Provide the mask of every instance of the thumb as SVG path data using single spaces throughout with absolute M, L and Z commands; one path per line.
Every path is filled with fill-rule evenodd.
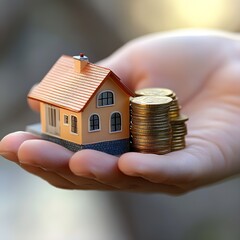
M 108 68 L 117 75 L 120 79 L 130 90 L 134 90 L 136 89 L 136 85 L 135 81 L 137 72 L 135 66 L 136 61 L 133 59 L 135 58 L 134 49 L 128 44 L 126 44 L 108 57 L 96 63 L 100 66 Z
M 31 108 L 32 109 L 37 112 L 41 111 L 40 110 L 40 105 L 39 101 L 32 99 L 28 98 L 27 100 L 29 105 Z M 32 91 L 33 91 L 33 90 L 37 85 L 36 83 L 31 89 L 29 93 Z
M 141 177 L 151 182 L 177 186 L 186 190 L 189 189 L 215 182 L 225 177 L 224 174 L 224 166 L 222 156 L 218 155 L 214 150 L 214 146 L 207 142 L 199 144 L 193 140 L 185 149 L 169 153 L 165 155 L 145 154 L 132 152 L 122 155 L 119 160 L 118 165 L 120 171 L 129 176 Z

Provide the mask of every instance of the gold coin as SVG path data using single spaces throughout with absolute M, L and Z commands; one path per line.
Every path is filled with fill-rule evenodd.
M 172 144 L 172 147 L 177 147 L 186 146 L 186 142 L 181 142 L 183 143 L 176 143 Z
M 145 143 L 149 142 L 154 143 L 160 142 L 158 143 L 163 142 L 169 142 L 171 141 L 171 137 L 169 136 L 170 137 L 165 136 L 153 138 L 150 138 L 146 136 L 147 137 L 142 136 L 140 137 L 139 135 L 138 137 L 134 137 L 132 140 L 133 142 L 137 142 L 141 143 L 142 142 L 147 142 Z
M 133 106 L 131 109 L 130 113 L 132 114 L 145 116 L 148 115 L 167 115 L 165 114 L 169 113 L 169 106 L 160 106 L 162 107 L 156 106 L 143 106 L 141 107 L 137 106 Z
M 136 108 L 134 109 L 130 112 L 132 116 L 146 117 L 147 118 L 148 116 L 151 117 L 153 116 L 164 117 L 164 116 L 168 118 L 169 114 L 169 108 L 163 108 L 165 109 L 161 108 L 162 109 L 156 108 L 147 108 L 139 109 L 141 108 Z
M 185 139 L 181 139 L 183 140 L 175 140 L 177 141 L 172 140 L 172 145 L 180 145 L 185 144 Z
M 160 101 L 155 103 L 156 104 L 152 103 L 152 105 L 149 100 L 149 103 L 132 103 L 131 107 L 132 111 L 149 111 L 149 112 L 153 111 L 157 111 L 161 112 L 165 111 L 169 111 L 169 107 L 170 107 L 168 103 L 163 103 L 163 100 L 161 104 Z M 155 97 L 157 96 L 147 96 L 147 98 L 157 98 Z M 167 97 L 157 97 L 158 98 L 169 98 Z M 144 98 L 142 97 L 137 97 L 140 98 Z
M 185 135 L 181 135 L 179 136 L 173 136 L 173 140 L 176 141 L 180 140 L 185 138 Z
M 172 141 L 172 138 L 169 133 L 168 135 L 157 135 L 150 137 L 146 135 L 132 135 L 132 141 L 139 142 L 166 142 Z
M 175 136 L 182 135 L 186 135 L 187 134 L 187 130 L 185 130 L 187 129 L 183 130 L 179 131 L 181 130 L 177 131 L 173 129 L 172 130 L 172 135 Z
M 177 132 L 178 131 L 185 131 L 187 129 L 186 125 L 175 125 L 171 124 L 172 129 Z
M 159 130 L 154 131 L 152 130 L 138 130 L 140 131 L 133 129 L 132 128 L 130 132 L 132 136 L 136 138 L 138 137 L 155 138 L 158 136 L 161 137 L 168 137 L 170 134 L 172 139 L 172 134 L 170 130 L 159 131 Z M 181 135 L 184 136 L 186 135 Z
M 151 122 L 155 122 L 168 121 L 169 123 L 169 119 L 167 115 L 166 116 L 164 115 L 165 116 L 155 115 L 143 116 L 132 114 L 131 117 L 132 117 L 132 121 L 136 120 L 139 121 Z
M 184 136 L 188 133 L 186 132 L 180 133 L 176 133 L 172 132 L 172 136 L 173 138 L 181 136 Z
M 157 151 L 171 150 L 172 147 L 170 145 L 162 147 L 159 146 L 155 147 L 151 147 L 151 146 L 149 147 L 136 145 L 132 145 L 132 148 L 143 150 L 156 151 Z
M 169 123 L 168 119 L 161 120 L 152 118 L 152 119 L 145 120 L 144 118 L 144 120 L 140 118 L 133 118 L 131 122 L 132 124 L 137 126 L 138 125 L 149 126 L 147 127 L 155 126 L 159 126 L 159 127 L 167 125 L 166 126 L 172 127 L 173 126 Z M 184 129 L 182 128 L 175 128 L 176 130 L 180 129 Z
M 131 124 L 133 127 L 137 127 L 149 129 L 150 128 L 151 130 L 151 128 L 155 129 L 158 128 L 156 129 L 161 128 L 161 129 L 164 128 L 170 128 L 170 129 L 172 128 L 170 124 L 169 123 L 165 121 L 166 122 L 134 122 L 134 119 L 131 123 Z
M 180 132 L 188 130 L 187 129 L 187 127 L 185 125 L 181 126 L 177 126 L 176 128 L 176 125 L 171 125 L 172 128 L 174 132 Z
M 175 119 L 179 117 L 179 112 L 170 113 L 169 111 L 169 117 L 170 121 L 174 121 Z
M 184 122 L 175 121 L 175 118 L 174 120 L 170 121 L 171 126 L 176 129 L 186 128 L 186 123 Z
M 183 123 L 188 120 L 188 117 L 186 115 L 182 114 L 179 116 L 179 117 L 171 121 L 171 124 L 176 124 Z
M 135 139 L 139 138 L 140 139 L 151 139 L 162 138 L 160 139 L 166 138 L 171 139 L 172 137 L 171 132 L 163 132 L 159 133 L 149 132 L 137 132 L 131 131 L 131 136 Z
M 177 147 L 172 147 L 172 149 L 170 150 L 174 151 L 181 150 L 185 148 L 187 146 L 181 146 Z
M 185 144 L 185 140 L 172 140 L 172 144 L 173 146 L 177 145 L 181 145 Z
M 138 97 L 134 97 L 131 101 L 132 104 L 136 104 L 142 106 L 152 106 L 167 105 L 171 106 L 170 105 L 172 101 L 173 100 L 169 97 L 159 96 L 140 96 Z
M 145 127 L 146 126 L 147 128 L 156 127 L 154 128 L 159 127 L 159 128 L 163 127 L 167 127 L 172 128 L 171 124 L 169 124 L 169 122 L 164 120 L 164 121 L 153 120 L 151 121 L 142 121 L 138 119 L 132 119 L 131 124 L 137 126 L 141 126 Z M 175 129 L 178 130 L 182 130 L 180 129 Z
M 154 154 L 163 155 L 168 153 L 171 152 L 171 149 L 168 149 L 164 151 L 156 151 L 148 150 L 136 149 L 138 148 L 134 149 L 133 147 L 133 151 L 142 153 L 147 154 Z
M 180 112 L 180 109 L 178 108 L 170 108 L 169 110 L 169 114 L 178 113 Z
M 136 138 L 133 138 L 132 141 L 133 144 L 137 146 L 148 147 L 146 146 L 153 148 L 158 145 L 164 146 L 168 146 L 174 144 L 171 141 L 171 139 L 165 140 L 158 140 L 152 139 L 152 140 L 150 139 L 146 140 L 146 139 L 144 140 Z
M 174 92 L 172 90 L 165 88 L 143 88 L 145 89 L 136 90 L 135 93 L 138 96 L 154 96 L 152 95 L 159 96 L 166 96 L 170 97 L 174 95 Z
M 142 150 L 154 152 L 157 151 L 164 151 L 169 150 L 167 151 L 171 150 L 171 146 L 164 147 L 160 148 L 160 147 L 155 148 L 151 148 L 138 146 L 132 146 L 132 148 Z

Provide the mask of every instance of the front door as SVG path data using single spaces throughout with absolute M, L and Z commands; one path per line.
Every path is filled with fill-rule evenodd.
M 60 112 L 59 108 L 57 108 L 51 105 L 45 105 L 46 119 L 46 129 L 47 133 L 54 135 L 59 136 L 60 132 Z

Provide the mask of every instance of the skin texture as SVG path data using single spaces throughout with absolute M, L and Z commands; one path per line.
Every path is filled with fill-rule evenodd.
M 172 152 L 165 155 L 144 154 L 132 152 L 124 154 L 119 157 L 113 156 L 92 150 L 84 150 L 73 153 L 56 144 L 44 141 L 29 133 L 23 132 L 11 133 L 2 139 L 0 145 L 0 152 L 5 158 L 18 164 L 25 170 L 42 178 L 57 187 L 67 189 L 82 189 L 115 190 L 142 192 L 160 192 L 175 195 L 182 194 L 194 189 L 222 180 L 240 173 L 240 119 L 240 45 L 239 36 L 228 33 L 200 30 L 189 30 L 150 35 L 131 41 L 121 48 L 108 58 L 98 64 L 107 67 L 114 71 L 129 88 L 133 90 L 148 87 L 164 87 L 169 88 L 176 92 L 182 107 L 181 112 L 189 116 L 187 141 L 187 146 L 184 150 Z M 31 101 L 30 106 L 35 110 L 39 110 L 39 103 Z

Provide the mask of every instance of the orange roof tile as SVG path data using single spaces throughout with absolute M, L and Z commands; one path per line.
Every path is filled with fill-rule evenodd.
M 29 93 L 28 97 L 39 101 L 47 103 L 67 109 L 77 112 L 83 110 L 86 105 L 90 100 L 93 95 L 101 85 L 107 77 L 107 76 L 111 76 L 114 81 L 126 92 L 130 95 L 130 96 L 134 94 L 126 87 L 122 84 L 117 76 L 109 69 L 101 67 L 91 63 L 88 63 L 84 70 L 80 73 L 75 72 L 74 67 L 74 61 L 73 57 L 67 56 L 63 56 L 59 58 L 59 59 L 50 70 L 41 82 Z

